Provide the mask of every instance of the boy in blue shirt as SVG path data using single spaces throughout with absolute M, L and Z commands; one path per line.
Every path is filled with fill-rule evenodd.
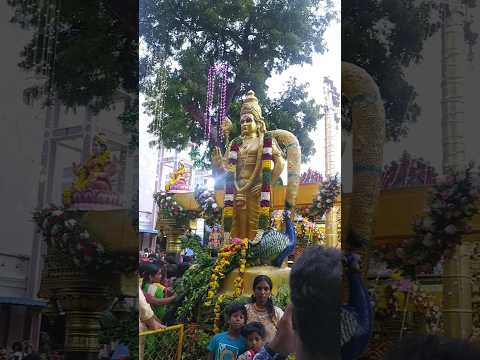
M 241 331 L 247 320 L 247 312 L 245 306 L 238 304 L 232 304 L 228 309 L 226 313 L 227 322 L 229 326 L 227 331 L 215 335 L 210 341 L 208 348 L 209 353 L 208 360 L 237 360 L 238 356 L 247 350 L 247 340 L 241 335 Z

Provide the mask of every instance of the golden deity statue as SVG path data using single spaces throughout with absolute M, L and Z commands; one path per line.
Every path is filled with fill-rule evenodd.
M 253 91 L 249 91 L 241 107 L 240 116 L 241 135 L 229 143 L 223 158 L 219 147 L 214 149 L 212 159 L 213 165 L 221 171 L 226 172 L 226 182 L 224 212 L 224 220 L 225 240 L 227 241 L 231 238 L 247 238 L 251 240 L 256 238 L 258 229 L 264 227 L 259 225 L 262 215 L 268 219 L 270 214 L 270 185 L 275 183 L 280 176 L 285 166 L 285 160 L 280 145 L 286 146 L 288 160 L 289 189 L 287 189 L 287 207 L 294 207 L 299 182 L 300 150 L 296 137 L 288 131 L 278 130 L 267 132 L 266 126 L 258 100 Z M 226 118 L 223 130 L 227 139 L 231 126 L 230 120 Z M 227 223 L 227 217 L 231 217 L 231 227 Z M 231 174 L 231 183 L 228 176 L 229 170 Z M 233 204 L 229 211 L 229 203 Z

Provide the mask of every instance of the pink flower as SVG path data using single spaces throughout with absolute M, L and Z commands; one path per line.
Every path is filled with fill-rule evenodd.
M 398 285 L 398 289 L 403 292 L 409 292 L 412 288 L 412 282 L 407 279 L 403 279 L 399 281 Z
M 238 245 L 242 244 L 243 240 L 239 238 L 234 238 L 233 240 L 232 238 L 232 243 Z

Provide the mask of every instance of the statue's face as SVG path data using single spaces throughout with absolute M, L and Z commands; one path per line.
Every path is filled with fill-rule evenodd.
M 244 135 L 250 135 L 257 132 L 257 124 L 256 124 L 254 116 L 251 114 L 245 114 L 240 117 L 241 128 L 241 134 Z

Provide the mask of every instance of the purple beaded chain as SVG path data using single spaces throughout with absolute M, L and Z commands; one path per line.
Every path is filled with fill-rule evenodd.
M 220 130 L 223 128 L 224 120 L 226 113 L 226 100 L 227 78 L 227 66 L 224 64 L 217 64 L 210 66 L 208 73 L 207 98 L 204 116 L 205 127 L 204 130 L 205 137 L 208 141 L 211 137 L 212 129 L 211 118 L 214 112 L 213 105 L 215 82 L 217 76 L 219 79 L 219 106 L 217 114 L 219 127 L 218 135 L 222 141 L 223 139 L 223 131 Z

